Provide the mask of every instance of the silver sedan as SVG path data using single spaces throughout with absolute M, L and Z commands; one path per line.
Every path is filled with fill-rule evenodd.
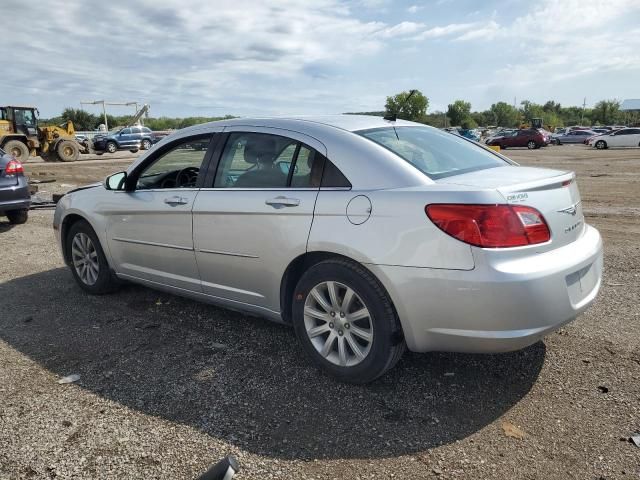
M 316 365 L 345 382 L 369 382 L 393 367 L 405 351 L 502 352 L 526 347 L 575 318 L 593 302 L 601 285 L 602 243 L 598 231 L 586 224 L 573 172 L 523 167 L 473 142 L 417 123 L 349 115 L 308 118 L 236 119 L 190 127 L 170 135 L 124 171 L 111 175 L 104 183 L 72 191 L 60 199 L 53 225 L 65 260 L 80 287 L 94 295 L 113 291 L 121 281 L 130 281 L 210 303 L 257 314 L 293 326 L 304 352 Z

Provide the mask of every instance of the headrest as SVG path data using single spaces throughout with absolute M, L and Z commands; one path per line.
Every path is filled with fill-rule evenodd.
M 257 163 L 273 163 L 277 154 L 277 147 L 275 139 L 267 135 L 252 135 L 247 138 L 244 149 L 244 159 L 246 163 L 256 164 Z

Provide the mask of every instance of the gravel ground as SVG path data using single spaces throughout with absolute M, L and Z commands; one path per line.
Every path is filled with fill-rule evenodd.
M 14 227 L 0 220 L 0 443 L 0 479 L 29 478 L 193 478 L 224 455 L 235 453 L 243 469 L 238 479 L 445 478 L 599 479 L 640 478 L 640 449 L 628 441 L 632 433 L 640 431 L 640 204 L 640 149 L 598 152 L 575 145 L 533 151 L 509 150 L 505 153 L 524 164 L 577 170 L 588 221 L 601 230 L 605 240 L 605 280 L 597 304 L 575 322 L 526 350 L 502 355 L 407 354 L 390 374 L 367 386 L 343 385 L 308 366 L 290 328 L 129 284 L 113 296 L 93 297 L 83 293 L 63 266 L 51 229 L 52 211 L 33 211 L 28 224 Z M 44 195 L 101 179 L 108 173 L 126 168 L 130 158 L 62 164 L 29 163 L 26 168 L 33 178 L 56 177 L 56 183 L 40 185 Z M 76 373 L 82 376 L 77 383 L 58 385 L 59 378 Z

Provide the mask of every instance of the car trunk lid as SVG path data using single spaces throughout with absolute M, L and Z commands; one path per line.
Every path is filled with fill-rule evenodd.
M 566 245 L 576 240 L 584 230 L 584 218 L 581 206 L 580 196 L 574 173 L 565 171 L 515 166 L 507 166 L 477 171 L 436 180 L 439 183 L 472 186 L 484 189 L 494 189 L 500 193 L 508 204 L 525 205 L 537 209 L 544 217 L 551 232 L 551 241 L 546 244 L 538 246 L 540 250 L 549 250 Z

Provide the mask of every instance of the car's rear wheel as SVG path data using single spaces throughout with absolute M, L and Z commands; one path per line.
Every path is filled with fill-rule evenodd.
M 595 143 L 595 147 L 598 149 L 606 149 L 607 147 L 606 141 L 600 140 Z
M 295 332 L 306 353 L 317 366 L 342 381 L 353 383 L 367 383 L 382 375 L 396 364 L 405 350 L 405 344 L 398 319 L 387 293 L 377 279 L 365 268 L 349 260 L 334 259 L 321 262 L 310 268 L 301 278 L 294 293 L 292 313 Z
M 81 288 L 92 294 L 102 294 L 111 292 L 117 288 L 118 284 L 111 271 L 97 236 L 89 224 L 85 221 L 80 220 L 72 225 L 67 235 L 65 244 L 66 254 L 73 276 Z
M 527 144 L 527 148 L 529 149 L 533 149 L 537 148 L 537 145 L 535 141 L 529 141 Z
M 29 148 L 22 142 L 18 140 L 11 140 L 6 142 L 2 148 L 6 152 L 12 155 L 21 162 L 26 162 L 29 156 Z
M 143 139 L 141 143 L 141 148 L 142 150 L 146 150 L 150 149 L 152 145 L 151 141 L 147 139 Z
M 116 143 L 109 141 L 111 142 L 107 142 L 105 146 L 105 150 L 109 153 L 114 153 L 116 152 L 118 148 Z
M 28 218 L 28 211 L 26 208 L 21 210 L 15 210 L 6 212 L 6 216 L 11 224 L 23 224 L 27 222 Z

